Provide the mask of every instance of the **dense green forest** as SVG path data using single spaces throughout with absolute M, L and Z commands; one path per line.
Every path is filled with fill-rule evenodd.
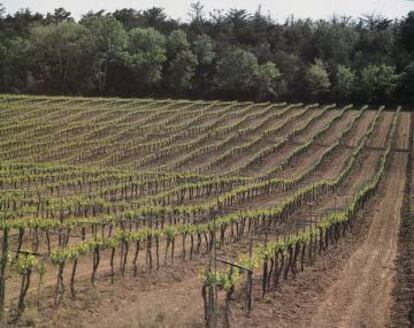
M 158 97 L 257 100 L 290 100 L 297 101 L 387 103 L 414 104 L 414 10 L 399 20 L 391 20 L 379 15 L 365 15 L 358 18 L 333 16 L 330 20 L 297 19 L 292 17 L 279 24 L 259 8 L 255 13 L 239 10 L 205 12 L 200 2 L 191 4 L 187 23 L 169 18 L 163 9 L 155 7 L 147 10 L 124 9 L 113 12 L 88 12 L 77 21 L 63 7 L 45 15 L 23 9 L 13 14 L 6 14 L 6 8 L 0 4 L 0 92 L 46 94 Z

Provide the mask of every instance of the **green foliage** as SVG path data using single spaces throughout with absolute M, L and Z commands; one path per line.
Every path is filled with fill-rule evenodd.
M 127 34 L 120 23 L 113 16 L 93 16 L 89 18 L 83 19 L 82 24 L 86 27 L 89 32 L 89 45 L 92 49 L 94 74 L 98 83 L 99 94 L 103 94 L 106 89 L 108 73 L 110 69 L 110 65 L 117 61 L 121 61 L 125 54 L 125 50 L 128 40 Z
M 215 46 L 214 42 L 208 35 L 202 34 L 203 35 L 198 35 L 197 37 L 192 44 L 192 48 L 194 53 L 197 58 L 199 64 L 202 65 L 208 65 L 212 64 L 213 60 L 214 60 L 216 55 L 214 50 Z
M 357 19 L 333 16 L 330 20 L 290 19 L 280 24 L 258 11 L 253 15 L 244 9 L 216 10 L 205 16 L 203 4 L 197 2 L 190 5 L 191 23 L 184 23 L 167 17 L 164 9 L 157 7 L 141 10 L 125 8 L 109 12 L 102 10 L 87 13 L 76 23 L 67 10 L 58 8 L 44 16 L 26 9 L 5 16 L 5 7 L 0 7 L 0 92 L 59 94 L 138 96 L 183 96 L 256 100 L 286 98 L 307 101 L 311 99 L 325 102 L 328 95 L 340 101 L 351 100 L 377 102 L 398 100 L 408 102 L 412 101 L 408 89 L 394 81 L 405 74 L 414 55 L 414 12 L 408 13 L 406 17 L 393 21 L 378 15 L 366 15 Z M 380 67 L 379 78 L 375 78 L 376 71 L 373 66 Z M 273 65 L 280 71 L 281 77 Z
M 161 73 L 162 65 L 166 60 L 165 37 L 153 28 L 143 29 L 145 28 L 134 28 L 128 32 L 128 49 L 127 62 L 135 74 L 139 77 L 138 81 L 143 82 L 145 86 L 150 86 L 157 83 L 161 80 Z
M 40 262 L 36 267 L 36 271 L 38 274 L 40 278 L 41 281 L 44 276 L 46 272 L 47 268 L 45 263 L 44 262 Z
M 58 8 L 56 8 L 53 13 L 54 14 L 48 13 L 46 17 L 46 21 L 50 23 L 60 23 L 66 21 L 73 21 L 73 18 L 71 17 L 71 13 L 66 10 L 62 7 Z
M 320 58 L 331 65 L 342 65 L 349 64 L 352 56 L 352 51 L 357 44 L 358 38 L 358 34 L 355 30 L 351 29 L 340 20 L 346 21 L 347 18 L 343 18 L 333 17 L 331 21 L 319 21 L 315 23 L 315 29 L 312 41 L 316 52 L 316 56 Z
M 251 53 L 240 48 L 230 48 L 224 53 L 218 61 L 216 71 L 217 71 L 216 82 L 217 87 L 223 92 L 230 92 L 237 95 L 247 91 L 247 92 L 251 91 L 253 86 L 255 77 L 258 70 L 258 63 L 256 57 Z
M 171 32 L 168 36 L 167 41 L 167 54 L 170 59 L 174 58 L 181 52 L 189 50 L 190 46 L 186 33 L 183 30 L 179 29 L 180 30 L 175 30 Z
M 83 73 L 88 72 L 88 62 L 89 58 L 84 55 L 88 52 L 89 44 L 89 34 L 84 26 L 71 22 L 63 22 L 61 23 L 34 27 L 31 32 L 32 52 L 36 66 L 42 69 L 41 74 L 45 81 L 46 85 L 51 88 L 55 85 L 61 86 L 63 94 L 69 91 L 74 91 L 81 84 L 85 89 L 90 82 L 88 76 Z
M 401 28 L 401 40 L 405 49 L 410 52 L 414 51 L 414 11 L 410 11 L 412 12 L 409 12 L 406 18 L 402 23 Z
M 29 79 L 32 75 L 29 71 L 38 69 L 38 63 L 36 62 L 32 53 L 32 46 L 29 40 L 19 37 L 1 40 L 0 41 L 0 88 L 6 91 L 13 92 L 29 92 L 33 91 L 34 87 L 30 82 Z
M 325 233 L 333 227 L 350 221 L 357 211 L 363 207 L 364 203 L 372 193 L 376 189 L 385 173 L 385 166 L 388 160 L 394 138 L 399 117 L 400 107 L 393 120 L 390 132 L 386 142 L 386 148 L 381 157 L 380 164 L 376 169 L 376 174 L 364 185 L 362 189 L 354 195 L 353 200 L 347 208 L 330 213 L 325 216 L 314 226 L 309 229 L 294 235 L 290 235 L 282 240 L 272 240 L 263 245 L 257 245 L 253 250 L 252 254 L 242 254 L 235 263 L 241 266 L 252 270 L 258 268 L 276 254 L 280 252 L 285 255 L 290 247 L 308 245 L 321 232 Z M 233 278 L 231 268 L 226 270 L 213 273 L 209 272 L 204 272 L 203 277 L 204 283 L 208 286 L 216 286 L 228 290 L 235 287 L 242 277 L 236 274 Z M 373 130 L 379 117 L 378 113 L 373 123 L 360 144 L 359 152 L 365 144 Z M 342 175 L 354 165 L 355 159 L 355 154 L 349 166 L 339 175 Z M 300 199 L 304 195 L 299 192 L 294 196 Z M 335 184 L 342 179 L 337 178 Z M 273 211 L 282 210 L 280 209 L 273 209 Z M 289 204 L 289 199 L 285 204 Z
M 108 60 L 116 58 L 124 50 L 127 45 L 127 34 L 120 23 L 114 18 L 110 16 L 103 16 L 99 17 L 94 17 L 84 20 L 82 24 L 90 31 L 90 41 L 99 58 Z
M 37 262 L 37 261 L 34 255 L 28 254 L 24 254 L 20 256 L 19 257 L 15 265 L 16 265 L 16 270 L 18 273 L 22 275 L 27 273 L 30 269 L 30 271 L 36 266 Z
M 159 32 L 152 28 L 136 28 L 128 31 L 128 51 L 131 55 L 131 59 L 133 63 L 137 66 L 153 62 L 158 64 L 162 64 L 166 59 L 165 41 L 165 37 Z
M 255 73 L 255 86 L 257 89 L 257 99 L 261 100 L 268 98 L 273 98 L 278 96 L 278 90 L 280 89 L 280 85 L 281 75 L 280 71 L 274 63 L 270 62 L 267 62 L 263 64 L 258 66 Z
M 313 97 L 318 98 L 325 95 L 330 91 L 331 83 L 329 79 L 329 75 L 326 68 L 324 64 L 321 60 L 317 59 L 314 63 L 310 65 L 306 72 L 305 79 L 307 88 L 309 92 Z
M 349 68 L 342 65 L 338 65 L 335 80 L 335 84 L 333 90 L 335 96 L 339 99 L 343 101 L 349 100 L 354 91 L 355 87 L 356 80 L 356 76 L 353 70 Z
M 400 77 L 400 90 L 404 98 L 410 103 L 414 103 L 414 61 L 412 61 L 404 68 L 404 72 Z
M 192 78 L 194 77 L 196 68 L 198 63 L 197 59 L 193 53 L 189 50 L 183 50 L 178 53 L 173 60 L 170 65 L 169 69 L 170 77 L 170 81 L 169 85 L 171 90 L 175 90 L 177 94 L 182 94 L 184 90 L 188 90 L 192 88 Z
M 396 72 L 394 67 L 389 66 L 382 64 L 384 65 L 369 65 L 361 71 L 360 86 L 360 91 L 365 101 L 370 102 L 374 101 L 377 102 L 381 102 L 389 100 L 392 97 L 393 93 L 397 86 L 399 78 L 399 76 Z

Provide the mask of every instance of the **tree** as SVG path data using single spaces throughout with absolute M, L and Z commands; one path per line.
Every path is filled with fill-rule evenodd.
M 381 65 L 369 65 L 361 71 L 360 86 L 359 92 L 364 100 L 368 102 L 381 102 L 390 100 L 397 86 L 399 79 L 399 75 L 395 71 L 395 67 L 389 66 L 383 64 Z
M 127 45 L 127 35 L 121 24 L 113 16 L 93 16 L 89 18 L 83 19 L 82 24 L 90 31 L 90 43 L 94 50 L 95 68 L 98 84 L 99 94 L 104 95 L 106 88 L 106 78 L 112 62 L 123 59 L 125 49 Z
M 44 24 L 44 19 L 42 14 L 36 13 L 32 13 L 29 9 L 21 9 L 14 13 L 14 15 L 7 15 L 3 20 L 2 29 L 0 30 L 0 34 L 3 33 L 9 38 L 18 37 L 29 38 L 31 29 L 33 25 L 38 24 Z
M 198 93 L 203 94 L 207 94 L 210 90 L 209 81 L 210 81 L 209 77 L 213 74 L 214 67 L 213 62 L 216 57 L 215 46 L 215 42 L 207 35 L 203 34 L 196 37 L 192 44 L 192 49 L 197 59 L 198 65 L 195 74 L 195 82 Z
M 196 56 L 192 53 L 186 33 L 182 30 L 173 30 L 167 38 L 167 54 L 169 61 L 169 66 L 166 72 L 166 79 L 168 82 L 168 88 L 181 95 L 184 91 L 192 88 L 192 82 L 198 62 Z
M 162 65 L 166 60 L 165 37 L 159 32 L 152 28 L 134 28 L 128 32 L 128 57 L 127 62 L 138 78 L 137 81 L 138 85 L 142 83 L 141 87 L 150 87 L 153 85 L 158 83 L 161 79 L 161 73 Z
M 204 21 L 204 7 L 199 0 L 190 4 L 190 10 L 188 14 L 190 16 L 191 22 L 195 27 L 200 28 Z
M 186 51 L 190 49 L 190 44 L 187 38 L 187 37 L 186 33 L 182 30 L 173 30 L 169 35 L 167 39 L 167 50 L 168 58 L 173 59 L 178 53 L 182 51 Z
M 249 48 L 249 51 L 253 53 L 256 57 L 260 63 L 262 63 L 270 61 L 274 61 L 274 55 L 272 52 L 271 45 L 267 42 L 260 42 L 253 47 Z
M 215 82 L 218 89 L 224 94 L 226 94 L 230 97 L 235 97 L 243 95 L 247 96 L 246 92 L 251 92 L 258 67 L 257 58 L 251 53 L 240 48 L 230 48 L 221 56 L 217 63 L 216 71 L 217 71 Z
M 192 79 L 194 76 L 196 67 L 198 63 L 197 59 L 193 53 L 189 50 L 183 50 L 178 53 L 171 63 L 169 68 L 170 76 L 170 81 L 169 83 L 170 89 L 175 91 L 180 96 L 183 92 L 192 88 Z
M 90 79 L 91 70 L 90 69 L 92 62 L 88 56 L 89 36 L 87 29 L 81 25 L 70 22 L 60 22 L 62 23 L 34 27 L 31 34 L 32 46 L 32 55 L 36 62 L 36 67 L 40 68 L 38 79 L 43 80 L 47 90 L 56 90 L 62 93 L 77 93 L 85 90 L 89 88 L 92 82 Z
M 118 10 L 117 10 L 112 13 L 113 17 L 122 23 L 123 27 L 128 31 L 132 29 L 133 28 L 141 26 L 141 17 L 140 13 L 136 10 L 131 8 L 126 8 Z
M 6 10 L 3 4 L 1 2 L 0 5 L 0 19 L 3 18 L 6 11 Z
M 155 7 L 144 10 L 121 8 L 112 12 L 101 10 L 84 14 L 79 22 L 75 22 L 69 12 L 63 8 L 57 8 L 45 15 L 22 9 L 14 13 L 7 13 L 0 3 L 0 92 L 82 93 L 88 95 L 147 96 L 181 96 L 186 93 L 192 97 L 217 97 L 249 100 L 279 97 L 292 102 L 299 101 L 321 100 L 328 95 L 340 101 L 360 100 L 373 102 L 410 99 L 409 90 L 402 83 L 410 84 L 411 64 L 414 58 L 414 10 L 401 19 L 391 20 L 375 14 L 356 19 L 335 16 L 327 20 L 297 19 L 292 16 L 280 25 L 259 8 L 253 13 L 243 9 L 214 10 L 206 15 L 203 1 L 193 0 L 189 9 L 190 22 L 182 22 L 169 18 L 163 8 Z M 72 23 L 65 27 L 61 23 Z M 38 27 L 38 33 L 32 33 Z
M 28 79 L 31 75 L 31 70 L 36 68 L 31 49 L 31 44 L 29 40 L 19 37 L 15 37 L 11 38 L 4 38 L 0 43 L 0 89 L 4 92 L 31 92 L 34 90 L 28 84 Z
M 334 67 L 339 64 L 344 65 L 349 65 L 350 63 L 352 52 L 358 40 L 358 36 L 351 24 L 339 23 L 334 17 L 332 22 L 320 21 L 316 23 L 316 28 L 313 35 L 312 41 L 311 50 L 315 57 L 323 60 L 328 63 L 330 67 Z
M 87 14 L 82 15 L 81 20 L 78 22 L 81 24 L 83 24 L 94 18 L 104 17 L 106 11 L 102 9 L 102 10 L 97 11 L 95 12 L 91 10 L 86 13 Z
M 51 23 L 60 23 L 66 21 L 72 21 L 73 23 L 74 19 L 71 17 L 71 13 L 62 7 L 55 9 L 53 14 L 49 13 L 47 14 L 46 18 L 46 22 Z
M 215 44 L 213 40 L 207 35 L 205 34 L 201 34 L 203 35 L 198 35 L 197 37 L 192 44 L 192 48 L 194 53 L 195 54 L 200 65 L 209 65 L 212 63 L 216 56 L 214 48 L 215 48 Z
M 157 7 L 152 7 L 152 8 L 145 10 L 142 12 L 142 16 L 145 22 L 145 26 L 148 27 L 152 27 L 158 30 L 163 31 L 164 31 L 164 26 L 166 22 L 167 18 L 167 16 L 164 11 L 164 9 Z
M 353 66 L 361 70 L 365 67 L 370 64 L 380 65 L 384 63 L 391 65 L 392 61 L 389 55 L 392 54 L 395 47 L 396 38 L 395 32 L 390 20 L 386 19 L 380 15 L 365 15 L 360 21 L 357 27 L 357 30 L 359 34 L 358 41 L 355 46 L 355 56 Z
M 414 61 L 412 61 L 405 67 L 401 76 L 401 82 L 400 86 L 401 90 L 400 89 L 402 96 L 403 94 L 404 99 L 407 103 L 414 104 Z
M 258 66 L 255 73 L 255 83 L 257 95 L 255 99 L 262 100 L 269 98 L 274 98 L 278 96 L 279 87 L 279 83 L 282 75 L 281 75 L 280 71 L 274 63 L 268 62 Z
M 335 77 L 335 84 L 333 90 L 334 95 L 338 100 L 345 101 L 349 100 L 354 91 L 355 87 L 356 77 L 355 73 L 349 68 L 342 65 L 338 65 Z
M 312 63 L 307 70 L 305 77 L 305 80 L 309 94 L 314 98 L 318 99 L 322 96 L 324 96 L 328 93 L 331 86 L 331 82 L 330 82 L 328 73 L 322 61 L 318 59 L 316 59 L 313 65 Z
M 301 58 L 296 54 L 291 54 L 284 51 L 277 51 L 273 56 L 273 61 L 280 70 L 283 77 L 280 88 L 279 94 L 290 97 L 291 99 L 295 99 L 298 95 L 302 95 L 306 94 L 306 84 L 303 77 L 305 74 L 307 68 L 305 64 Z
M 407 51 L 410 52 L 414 51 L 414 11 L 410 11 L 412 12 L 409 12 L 405 20 L 402 22 L 401 27 L 401 32 L 400 30 L 402 44 Z
M 231 9 L 227 12 L 226 19 L 227 23 L 234 29 L 239 29 L 247 25 L 249 19 L 250 19 L 251 15 L 244 9 L 238 10 L 240 9 Z
M 400 75 L 396 72 L 396 68 L 392 66 L 384 65 L 380 65 L 380 69 L 379 74 L 377 78 L 378 88 L 378 101 L 386 101 L 391 100 L 398 85 L 400 79 Z

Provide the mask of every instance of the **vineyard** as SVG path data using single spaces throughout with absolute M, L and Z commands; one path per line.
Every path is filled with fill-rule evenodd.
M 172 100 L 19 96 L 0 96 L 0 248 L 0 314 L 3 323 L 53 327 L 59 324 L 66 327 L 289 327 L 332 327 L 332 321 L 349 328 L 358 320 L 360 326 L 379 327 L 389 324 L 393 305 L 394 271 L 390 270 L 397 258 L 399 225 L 411 144 L 411 114 L 400 108 L 303 104 Z

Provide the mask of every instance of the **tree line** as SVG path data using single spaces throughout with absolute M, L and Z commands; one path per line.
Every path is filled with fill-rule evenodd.
M 13 14 L 7 14 L 4 6 L 0 5 L 0 92 L 16 93 L 117 96 L 256 100 L 317 101 L 321 102 L 414 103 L 414 10 L 401 19 L 390 20 L 380 15 L 365 15 L 359 18 L 333 16 L 330 20 L 296 19 L 292 16 L 282 23 L 275 22 L 270 15 L 263 14 L 259 6 L 255 13 L 237 9 L 217 10 L 206 13 L 200 1 L 190 5 L 188 22 L 170 19 L 162 8 L 155 7 L 145 10 L 127 8 L 111 12 L 99 11 L 86 13 L 77 22 L 65 8 L 59 8 L 45 15 L 22 9 Z

